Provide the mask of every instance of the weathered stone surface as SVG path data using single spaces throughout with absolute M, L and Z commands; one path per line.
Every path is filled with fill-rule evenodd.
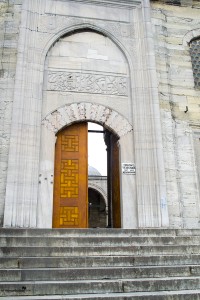
M 179 300 L 197 299 L 200 294 L 199 287 L 200 274 L 199 257 L 199 245 L 193 246 L 195 239 L 200 239 L 199 230 L 143 230 L 112 230 L 107 229 L 79 230 L 10 230 L 0 229 L 0 238 L 10 240 L 12 244 L 16 244 L 17 240 L 14 234 L 15 231 L 21 247 L 1 247 L 0 268 L 0 294 L 3 299 L 11 300 L 46 299 L 137 299 L 172 299 Z M 126 243 L 138 239 L 138 245 L 127 247 Z M 145 240 L 153 242 L 150 247 L 145 245 Z M 61 239 L 70 245 L 67 247 L 61 243 Z M 88 245 L 86 248 L 82 243 L 83 238 Z M 162 240 L 162 246 L 158 246 L 158 239 Z M 170 246 L 172 239 L 177 246 Z M 53 243 L 60 246 L 52 247 Z M 34 246 L 29 247 L 30 243 Z M 96 245 L 93 244 L 96 239 Z M 40 247 L 41 243 L 45 244 Z
M 8 155 L 10 143 L 10 129 L 11 123 L 12 107 L 14 88 L 14 84 L 16 68 L 17 50 L 18 41 L 19 35 L 19 29 L 21 14 L 21 1 L 9 1 L 5 0 L 0 2 L 0 227 L 3 223 L 3 221 L 5 194 L 6 185 L 7 169 Z
M 41 114 L 43 120 L 55 111 L 56 123 L 67 125 L 67 116 L 63 110 L 65 106 L 74 103 L 87 103 L 112 108 L 112 114 L 106 125 L 116 132 L 123 126 L 123 120 L 127 119 L 133 129 L 129 136 L 121 139 L 122 160 L 136 161 L 136 169 L 140 170 L 133 179 L 122 178 L 123 191 L 129 190 L 128 197 L 124 194 L 125 227 L 150 226 L 192 227 L 199 228 L 200 224 L 200 142 L 200 91 L 194 88 L 194 81 L 189 46 L 190 41 L 199 36 L 199 1 L 183 0 L 169 0 L 151 1 L 151 8 L 148 1 L 86 1 L 63 1 L 1 0 L 0 5 L 0 121 L 0 227 L 3 222 L 6 187 L 8 181 L 6 211 L 4 221 L 4 226 L 51 227 L 51 217 L 52 213 L 50 209 L 38 218 L 37 213 L 43 207 L 51 207 L 52 199 L 52 185 L 42 192 L 43 203 L 41 207 L 38 198 L 38 177 L 39 171 L 53 175 L 53 150 L 47 158 L 48 163 L 39 168 L 44 160 L 41 156 L 43 146 L 40 142 L 41 132 Z M 52 145 L 55 141 L 55 134 L 50 137 L 45 130 L 45 134 Z M 72 30 L 78 30 L 77 34 L 67 34 Z M 78 117 L 85 115 L 79 110 Z M 10 151 L 10 162 L 8 167 L 8 155 Z M 121 114 L 124 118 L 119 118 L 116 114 Z M 38 145 L 33 149 L 32 144 Z
M 160 100 L 161 108 L 163 136 L 167 184 L 170 224 L 176 227 L 186 226 L 199 227 L 199 179 L 200 169 L 198 164 L 195 166 L 199 156 L 199 150 L 200 145 L 194 137 L 193 131 L 190 126 L 194 124 L 197 136 L 200 131 L 199 115 L 200 95 L 200 91 L 194 89 L 194 80 L 192 72 L 191 58 L 188 45 L 184 43 L 184 39 L 191 31 L 191 39 L 195 37 L 195 31 L 199 26 L 199 10 L 195 8 L 197 3 L 194 0 L 187 3 L 183 1 L 177 6 L 173 6 L 173 1 L 152 1 L 152 21 L 154 25 L 154 33 L 156 54 L 157 70 L 159 81 Z M 191 42 L 187 38 L 187 43 Z M 192 215 L 194 219 L 192 223 Z

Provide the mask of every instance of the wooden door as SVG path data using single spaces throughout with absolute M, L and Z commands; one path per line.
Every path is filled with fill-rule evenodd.
M 54 190 L 53 217 L 53 228 L 88 228 L 88 199 L 87 201 L 88 193 L 88 146 L 87 138 L 88 134 L 87 123 L 78 123 L 70 126 L 58 133 L 57 138 L 55 152 Z
M 111 164 L 112 168 L 111 173 L 111 178 L 112 184 L 111 182 L 112 188 L 112 205 L 113 223 L 113 227 L 116 228 L 121 228 L 121 218 L 120 189 L 120 179 L 119 174 L 120 170 L 119 157 L 119 147 L 118 138 L 114 135 L 112 133 L 111 140 L 111 154 L 110 152 L 111 158 Z
M 120 177 L 119 172 L 120 174 L 119 153 L 119 148 L 118 137 L 112 133 L 106 130 L 105 135 L 105 140 L 107 147 L 107 164 L 108 168 L 107 172 L 108 196 L 108 227 L 117 228 L 121 228 L 121 219 L 120 198 Z

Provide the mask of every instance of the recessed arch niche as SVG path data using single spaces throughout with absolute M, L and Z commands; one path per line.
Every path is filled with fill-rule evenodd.
M 46 57 L 44 76 L 42 113 L 43 118 L 52 111 L 65 104 L 76 102 L 88 102 L 102 104 L 118 111 L 129 120 L 131 119 L 130 75 L 128 62 L 124 54 L 118 46 L 107 36 L 101 32 L 98 32 L 90 28 L 82 28 L 70 32 L 57 40 L 49 50 Z
M 134 161 L 134 151 L 129 151 L 128 157 L 123 157 L 123 143 L 127 138 L 124 136 L 129 136 L 130 149 L 132 149 L 133 142 L 132 137 L 131 112 L 130 81 L 129 66 L 126 58 L 118 46 L 109 38 L 104 34 L 96 31 L 90 28 L 81 28 L 65 35 L 56 41 L 47 54 L 45 63 L 42 108 L 42 124 L 39 179 L 37 221 L 38 227 L 51 227 L 51 217 L 52 213 L 54 152 L 56 133 L 64 127 L 79 121 L 91 121 L 99 123 L 113 132 L 120 137 L 122 160 Z M 135 180 L 132 176 L 125 185 L 121 182 L 123 195 L 123 188 L 127 190 L 126 185 L 130 184 L 129 189 L 133 189 L 132 196 L 135 191 Z M 134 207 L 136 203 L 130 201 L 131 211 L 135 211 Z M 134 221 L 134 227 L 136 226 L 137 220 L 135 216 Z M 125 205 L 123 211 L 126 211 Z

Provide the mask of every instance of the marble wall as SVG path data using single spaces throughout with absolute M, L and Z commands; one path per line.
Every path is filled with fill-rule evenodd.
M 5 197 L 6 183 L 8 163 L 8 156 L 10 141 L 10 130 L 12 114 L 12 107 L 14 91 L 14 86 L 16 70 L 17 54 L 18 51 L 19 27 L 21 19 L 21 9 L 22 1 L 13 1 L 1 0 L 0 3 L 0 227 L 3 223 Z
M 120 135 L 121 162 L 134 162 L 136 166 L 136 175 L 129 176 L 121 174 L 123 228 L 168 226 L 173 227 L 199 227 L 199 216 L 200 212 L 199 189 L 200 167 L 199 163 L 200 111 L 200 91 L 195 89 L 188 43 L 193 38 L 200 35 L 199 26 L 199 11 L 198 0 L 187 4 L 181 1 L 179 6 L 167 5 L 165 1 L 154 1 L 142 0 L 125 1 L 106 0 L 106 5 L 97 0 L 88 1 L 34 0 L 5 0 L 0 3 L 0 55 L 1 60 L 0 83 L 1 106 L 0 111 L 0 139 L 1 143 L 0 156 L 0 223 L 7 227 L 51 227 L 52 209 L 51 211 L 54 159 L 55 133 L 64 126 L 80 120 L 88 120 L 98 122 Z M 43 174 L 50 180 L 41 185 Z
M 189 46 L 190 41 L 200 35 L 200 23 L 199 12 L 200 4 L 196 1 L 191 1 L 191 4 L 179 6 L 167 5 L 165 1 L 152 1 L 151 6 L 151 17 L 153 26 L 156 57 L 157 75 L 159 82 L 159 99 L 162 124 L 166 179 L 167 185 L 167 193 L 170 221 L 170 225 L 174 227 L 199 227 L 200 215 L 200 192 L 199 177 L 200 171 L 199 160 L 200 142 L 199 138 L 200 134 L 200 90 L 195 88 Z

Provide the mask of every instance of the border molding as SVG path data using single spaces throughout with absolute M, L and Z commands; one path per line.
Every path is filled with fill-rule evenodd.
M 142 4 L 142 0 L 107 0 L 70 0 L 70 2 L 81 3 L 82 3 L 85 5 L 92 5 L 105 6 L 116 7 L 130 9 L 137 7 Z M 65 0 L 58 0 L 61 2 L 65 2 Z

